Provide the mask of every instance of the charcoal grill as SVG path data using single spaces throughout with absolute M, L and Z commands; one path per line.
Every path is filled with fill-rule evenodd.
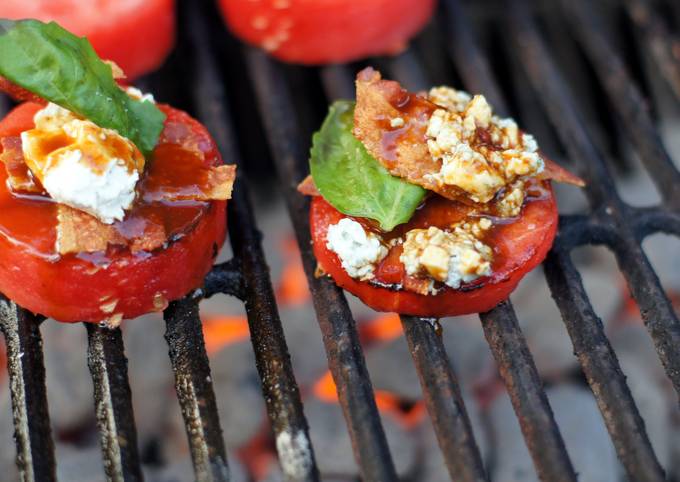
M 571 250 L 585 244 L 602 244 L 614 253 L 673 387 L 680 394 L 680 323 L 642 249 L 641 240 L 656 231 L 680 235 L 680 175 L 663 146 L 646 105 L 640 79 L 629 72 L 606 27 L 586 0 L 564 0 L 558 5 L 565 12 L 568 27 L 605 90 L 620 126 L 633 143 L 663 200 L 657 207 L 633 208 L 620 198 L 611 179 L 609 163 L 592 134 L 599 128 L 581 110 L 555 59 L 527 0 L 509 0 L 499 6 L 494 20 L 514 43 L 507 47 L 511 75 L 530 81 L 515 92 L 514 101 L 529 123 L 537 118 L 533 99 L 539 99 L 573 168 L 586 180 L 590 214 L 561 216 L 558 238 L 544 265 L 549 286 L 561 312 L 577 356 L 630 481 L 663 481 L 665 474 L 654 453 L 617 360 L 570 257 Z M 165 310 L 169 351 L 197 481 L 225 481 L 230 477 L 198 312 L 199 300 L 218 294 L 234 295 L 245 303 L 258 370 L 282 469 L 288 480 L 319 480 L 298 386 L 294 376 L 244 176 L 246 161 L 240 154 L 229 106 L 239 101 L 225 80 L 222 61 L 229 58 L 211 40 L 225 37 L 212 5 L 182 2 L 181 40 L 193 50 L 189 72 L 179 85 L 191 85 L 192 98 L 183 100 L 214 135 L 225 158 L 242 166 L 229 207 L 229 238 L 234 254 L 233 260 L 215 266 L 205 279 L 205 286 Z M 245 46 L 241 51 L 243 65 L 231 59 L 226 63 L 229 76 L 237 76 L 244 67 L 253 84 L 254 98 L 247 101 L 257 106 L 297 237 L 329 363 L 362 478 L 373 481 L 396 481 L 397 477 L 379 417 L 356 326 L 343 292 L 326 278 L 316 278 L 308 224 L 309 201 L 295 191 L 296 185 L 306 174 L 308 134 L 297 115 L 308 107 L 309 99 L 291 92 L 289 68 L 269 59 L 263 52 Z M 577 480 L 529 350 L 509 300 L 479 318 L 509 394 L 540 479 L 549 482 Z M 40 329 L 41 319 L 0 297 L 0 325 L 5 336 L 19 471 L 24 481 L 55 481 L 56 462 L 50 429 Z M 510 106 L 495 79 L 491 61 L 477 39 L 476 28 L 488 21 L 476 10 L 473 18 L 459 0 L 444 0 L 436 23 L 412 49 L 393 59 L 375 59 L 381 67 L 412 90 L 426 88 L 434 78 L 456 84 L 448 75 L 453 66 L 468 91 L 483 92 L 501 115 L 510 114 Z M 438 321 L 404 316 L 401 323 L 419 376 L 426 405 L 452 480 L 460 481 L 488 480 L 455 375 L 443 346 Z M 92 378 L 105 474 L 112 481 L 142 480 L 121 330 L 86 324 L 89 343 L 88 360 Z M 625 0 L 625 7 L 639 44 L 650 52 L 651 61 L 670 91 L 680 100 L 680 62 L 676 57 L 679 46 L 659 18 L 658 11 L 645 0 Z M 337 65 L 314 70 L 328 99 L 352 97 L 355 66 Z M 152 90 L 158 75 L 148 81 Z

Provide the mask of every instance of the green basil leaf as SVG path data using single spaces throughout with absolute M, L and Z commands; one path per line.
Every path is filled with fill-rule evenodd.
M 113 129 L 130 140 L 146 155 L 153 151 L 163 127 L 165 116 L 152 102 L 132 99 L 116 84 L 110 67 L 99 58 L 87 39 L 77 37 L 53 22 L 45 23 L 35 20 L 22 20 L 16 21 L 0 19 L 0 75 L 43 98 L 83 116 L 101 127 Z
M 352 135 L 354 102 L 348 101 L 337 101 L 331 106 L 328 114 L 321 128 L 313 137 L 310 162 L 311 174 L 317 188 L 323 197 L 334 207 L 342 213 L 353 216 L 369 218 L 378 222 L 382 230 L 391 231 L 396 226 L 408 221 L 426 194 L 426 190 L 392 175 L 369 154 L 363 144 Z

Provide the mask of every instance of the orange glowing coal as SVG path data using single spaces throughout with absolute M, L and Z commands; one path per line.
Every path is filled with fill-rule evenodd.
M 206 346 L 206 350 L 209 355 L 217 352 L 227 345 L 232 344 L 249 338 L 249 328 L 246 316 L 206 316 L 202 318 L 203 332 Z
M 271 430 L 267 424 L 263 424 L 260 432 L 256 435 L 242 447 L 237 450 L 237 457 L 242 464 L 246 467 L 250 475 L 257 481 L 265 479 L 270 470 L 273 465 L 278 463 L 276 453 L 276 449 L 271 437 Z
M 407 403 L 398 396 L 390 392 L 382 390 L 375 390 L 375 399 L 378 410 L 382 413 L 390 415 L 406 428 L 410 428 L 415 426 L 422 421 L 426 413 L 424 403 L 420 401 L 416 403 Z M 329 370 L 315 383 L 313 390 L 314 395 L 320 400 L 327 403 L 339 403 L 337 388 Z
M 382 390 L 374 390 L 376 404 L 380 412 L 392 416 L 405 428 L 413 427 L 422 421 L 426 413 L 426 409 L 423 401 L 418 401 L 414 404 L 412 400 L 406 400 L 391 392 Z M 392 313 L 381 313 L 372 319 L 359 325 L 358 329 L 360 338 L 364 347 L 368 347 L 373 344 L 388 342 L 402 336 L 403 330 L 399 315 Z M 320 400 L 327 403 L 339 403 L 337 388 L 329 370 L 314 384 L 312 392 Z
M 311 297 L 308 287 L 296 240 L 291 236 L 282 243 L 282 253 L 284 260 L 284 267 L 279 281 L 276 287 L 276 296 L 278 303 L 282 306 L 299 306 L 309 301 Z
M 360 337 L 364 344 L 368 344 L 378 342 L 386 342 L 402 336 L 403 330 L 399 315 L 392 313 L 384 313 L 377 316 L 371 320 L 360 325 L 359 330 Z
M 622 294 L 621 301 L 616 311 L 613 316 L 613 325 L 625 325 L 629 324 L 636 325 L 642 325 L 643 321 L 641 316 L 640 309 L 636 301 L 633 297 L 626 283 L 621 281 L 621 290 Z M 672 290 L 666 290 L 666 294 L 670 301 L 672 306 L 676 312 L 680 314 L 680 291 Z

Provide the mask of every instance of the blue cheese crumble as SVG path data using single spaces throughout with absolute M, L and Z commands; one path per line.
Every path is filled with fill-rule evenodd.
M 337 254 L 340 259 L 343 268 L 351 277 L 363 280 L 373 279 L 375 264 L 382 260 L 387 254 L 387 249 L 382 243 L 378 236 L 365 230 L 360 223 L 348 218 L 343 218 L 336 224 L 329 226 L 327 234 L 327 248 Z

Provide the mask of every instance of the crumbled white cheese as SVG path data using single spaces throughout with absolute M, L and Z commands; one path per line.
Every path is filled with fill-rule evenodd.
M 113 130 L 102 128 L 57 105 L 51 103 L 34 115 L 35 128 L 21 133 L 23 154 L 29 167 L 55 201 L 89 213 L 108 225 L 124 218 L 125 210 L 130 208 L 135 198 L 135 187 L 140 177 L 140 171 L 144 165 L 144 158 L 133 143 Z
M 475 95 L 468 104 L 463 114 L 463 123 L 466 130 L 471 132 L 475 130 L 479 127 L 483 128 L 487 128 L 491 120 L 492 114 L 491 108 L 483 95 Z
M 455 121 L 454 115 L 443 109 L 437 109 L 430 118 L 426 135 L 430 138 L 428 141 L 428 146 L 431 153 L 435 158 L 443 157 L 449 151 L 459 145 L 465 145 L 462 143 L 463 135 L 463 129 L 461 124 Z
M 525 198 L 524 185 L 522 181 L 518 181 L 512 185 L 500 196 L 496 205 L 497 214 L 502 217 L 515 217 L 519 215 Z
M 469 193 L 475 193 L 471 196 L 475 201 L 485 199 L 485 193 L 494 193 L 505 185 L 505 181 L 501 175 L 489 165 L 484 156 L 470 148 L 468 144 L 461 143 L 457 145 L 445 156 L 439 176 L 446 184 L 455 185 Z
M 95 172 L 82 162 L 82 152 L 76 149 L 66 151 L 62 154 L 54 167 L 46 171 L 43 180 L 43 186 L 53 199 L 58 202 L 92 214 L 106 224 L 110 224 L 117 220 L 122 220 L 125 214 L 124 210 L 131 205 L 135 197 L 135 187 L 140 175 L 136 170 L 130 173 L 125 163 L 118 159 L 111 159 L 99 174 Z
M 494 116 L 492 120 L 498 127 L 501 132 L 494 130 L 495 138 L 492 140 L 497 143 L 500 143 L 503 149 L 507 149 L 513 146 L 520 144 L 521 140 L 519 136 L 519 129 L 515 121 L 509 118 L 499 118 Z M 531 150 L 529 146 L 525 143 L 525 150 Z M 533 149 L 532 152 L 536 150 L 537 149 Z
M 34 122 L 37 128 L 43 130 L 50 130 L 55 129 L 67 122 L 77 118 L 74 113 L 56 104 L 49 102 L 47 106 L 37 112 L 34 116 Z
M 492 249 L 477 238 L 492 225 L 488 219 L 484 218 L 477 222 L 460 223 L 454 226 L 451 231 L 445 231 L 436 227 L 431 227 L 427 229 L 415 229 L 407 232 L 403 245 L 403 250 L 400 260 L 405 266 L 406 273 L 412 276 L 427 275 L 455 289 L 459 288 L 461 284 L 470 282 L 480 277 L 491 275 Z
M 544 170 L 544 162 L 538 153 L 538 147 L 533 137 L 527 134 L 521 134 L 515 122 L 511 119 L 503 119 L 493 115 L 490 107 L 484 96 L 478 95 L 471 98 L 467 93 L 444 87 L 438 87 L 430 91 L 429 99 L 443 108 L 435 110 L 429 121 L 426 134 L 428 149 L 433 158 L 441 160 L 442 164 L 440 172 L 433 174 L 432 178 L 439 183 L 456 186 L 468 194 L 473 201 L 483 203 L 489 202 L 501 188 L 518 180 L 536 175 Z
M 364 280 L 373 278 L 374 265 L 386 256 L 387 250 L 378 236 L 370 232 L 366 232 L 360 223 L 348 218 L 343 218 L 336 224 L 329 226 L 327 234 L 327 248 L 336 253 L 341 261 L 343 269 L 352 277 Z
M 470 94 L 464 91 L 450 88 L 450 87 L 443 86 L 441 87 L 435 87 L 429 90 L 429 99 L 434 103 L 438 105 L 454 111 L 463 112 L 472 98 Z

